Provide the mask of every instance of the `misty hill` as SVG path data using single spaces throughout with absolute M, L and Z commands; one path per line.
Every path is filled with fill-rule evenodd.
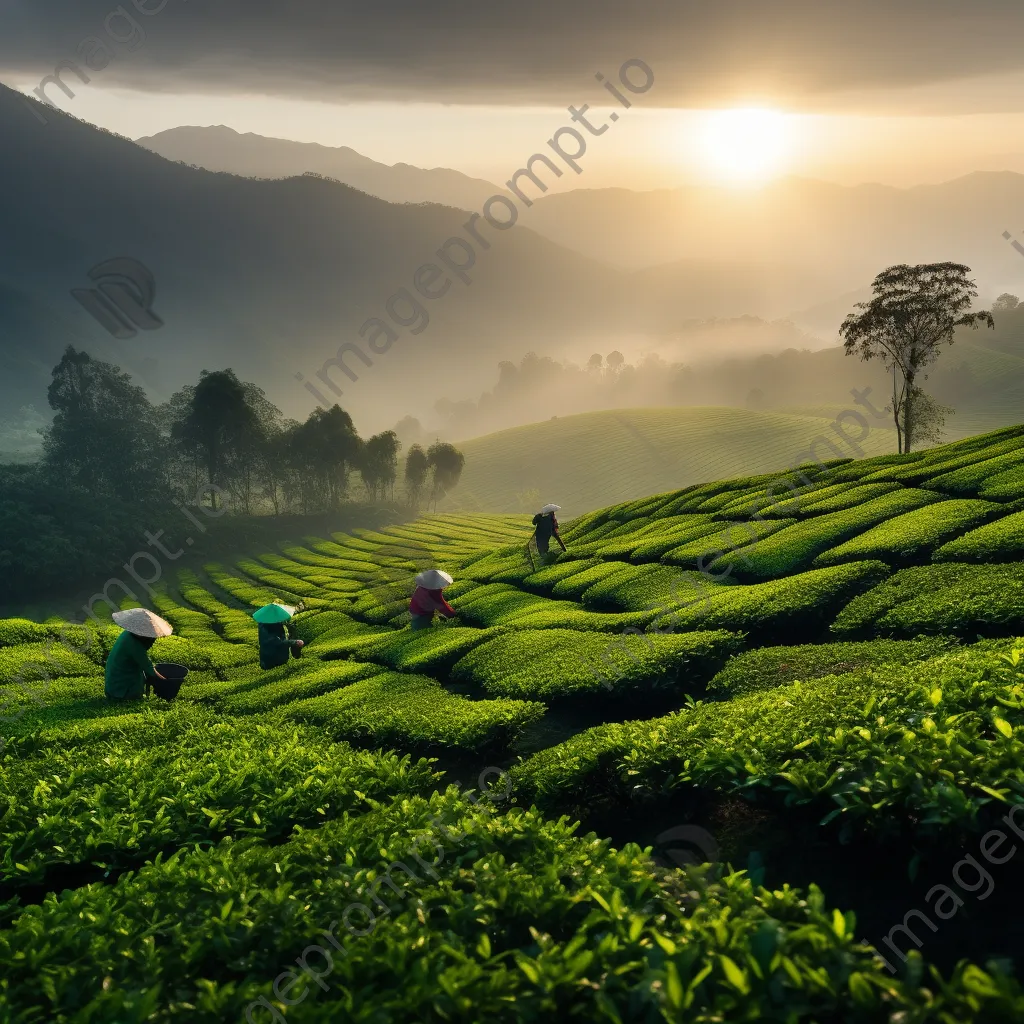
M 748 314 L 774 319 L 805 307 L 843 305 L 850 294 L 861 292 L 884 265 L 952 260 L 967 263 L 975 271 L 986 302 L 1018 280 L 1021 256 L 1001 237 L 1004 230 L 1014 230 L 1013 213 L 1024 205 L 1024 175 L 1001 171 L 981 171 L 946 183 L 905 188 L 877 185 L 848 186 L 799 178 L 783 179 L 755 189 L 699 185 L 641 192 L 621 188 L 568 190 L 539 197 L 533 208 L 523 212 L 522 224 L 563 246 L 610 265 L 650 271 L 630 284 L 646 296 L 646 305 L 668 310 L 683 308 L 687 317 L 718 317 Z M 240 134 L 223 127 L 181 127 L 138 141 L 169 158 L 238 174 L 280 178 L 313 170 L 393 202 L 431 201 L 474 210 L 499 187 L 446 169 L 425 170 L 400 163 L 390 168 L 350 150 Z M 831 333 L 844 314 L 821 311 L 823 316 L 795 320 L 809 330 Z
M 781 292 L 772 308 L 748 308 L 746 312 L 773 317 L 867 286 L 879 270 L 894 263 L 961 262 L 972 267 L 988 301 L 1020 280 L 1024 262 L 1001 234 L 1021 231 L 1017 217 L 1024 204 L 1024 175 L 1008 172 L 983 172 L 940 184 L 903 189 L 878 185 L 847 186 L 797 178 L 784 179 L 756 189 L 698 186 L 640 192 L 623 189 L 578 190 L 541 197 L 530 215 L 528 226 L 552 239 L 598 259 L 627 268 L 649 267 L 684 260 L 760 263 L 766 275 L 775 267 L 787 267 L 814 282 L 812 297 L 803 302 Z
M 403 163 L 389 165 L 375 161 L 348 147 L 333 147 L 265 137 L 252 133 L 242 134 L 222 125 L 208 127 L 182 126 L 135 140 L 138 144 L 171 160 L 180 161 L 210 170 L 260 178 L 286 178 L 313 172 L 333 178 L 369 194 L 394 203 L 436 203 L 465 210 L 475 210 L 499 189 L 491 183 L 445 168 L 426 169 Z
M 344 342 L 359 342 L 358 328 L 370 317 L 386 317 L 385 304 L 400 288 L 411 289 L 413 275 L 447 239 L 461 233 L 466 214 L 440 205 L 393 205 L 348 186 L 308 177 L 263 182 L 184 166 L 49 108 L 45 126 L 34 117 L 19 94 L 0 87 L 0 132 L 5 142 L 2 217 L 5 238 L 0 253 L 0 349 L 4 362 L 0 398 L 7 408 L 44 403 L 50 368 L 69 342 L 144 376 L 154 398 L 162 398 L 206 368 L 233 367 L 243 378 L 257 381 L 288 414 L 305 416 L 315 403 L 293 376 L 311 378 Z M 457 378 L 488 380 L 498 358 L 520 348 L 523 336 L 553 343 L 586 323 L 608 323 L 612 307 L 626 291 L 616 273 L 522 228 L 503 235 L 491 229 L 492 247 L 478 252 L 469 287 L 453 277 L 450 293 L 429 307 L 430 325 L 418 335 L 397 326 L 398 340 L 368 366 L 350 356 L 357 383 L 330 371 L 344 393 L 341 401 L 364 430 L 381 429 L 410 408 L 426 387 L 434 395 Z M 138 259 L 152 271 L 157 286 L 154 309 L 166 326 L 117 342 L 70 296 L 71 289 L 88 287 L 90 267 L 116 256 Z M 416 327 L 409 305 L 397 304 L 396 313 Z
M 495 184 L 445 168 L 424 169 L 402 163 L 391 166 L 373 160 L 348 147 L 332 147 L 265 137 L 252 133 L 241 134 L 225 126 L 203 127 L 183 126 L 136 140 L 138 144 L 167 158 L 210 170 L 251 177 L 286 178 L 312 172 L 331 177 L 369 194 L 396 203 L 434 202 L 464 210 L 478 210 L 488 198 L 502 190 Z M 680 319 L 736 316 L 750 313 L 779 312 L 820 298 L 826 285 L 817 274 L 800 267 L 740 258 L 733 254 L 727 259 L 686 258 L 650 268 L 629 279 L 639 309 L 656 311 L 649 326 L 656 330 L 677 328 Z M 588 230 L 579 231 L 575 224 L 558 243 L 588 256 L 592 239 Z M 534 212 L 525 210 L 522 223 L 532 227 Z M 614 265 L 619 261 L 609 254 L 601 258 Z
M 557 359 L 548 354 L 529 353 L 517 361 L 503 361 L 488 390 L 470 399 L 447 392 L 434 404 L 434 417 L 426 421 L 428 442 L 436 435 L 455 440 L 474 438 L 520 425 L 599 410 L 618 409 L 724 406 L 769 411 L 850 407 L 855 389 L 880 409 L 890 401 L 891 377 L 879 360 L 868 362 L 847 355 L 841 345 L 820 347 L 786 321 L 770 323 L 748 317 L 695 323 L 665 338 L 661 352 L 629 357 L 617 366 L 599 356 L 598 363 Z M 961 329 L 921 380 L 927 392 L 954 412 L 946 418 L 945 437 L 951 440 L 1016 424 L 1024 407 L 1024 306 L 995 311 L 995 330 Z
M 460 443 L 467 461 L 459 487 L 438 509 L 444 511 L 529 512 L 550 501 L 561 505 L 567 519 L 607 504 L 681 488 L 697 482 L 782 470 L 805 459 L 811 442 L 825 433 L 842 406 L 815 416 L 725 408 L 629 409 L 581 414 L 510 429 Z M 895 452 L 895 432 L 883 425 L 871 430 L 862 447 L 870 455 Z M 821 458 L 836 457 L 822 446 Z

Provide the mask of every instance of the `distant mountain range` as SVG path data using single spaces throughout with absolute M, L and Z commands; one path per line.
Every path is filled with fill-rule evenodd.
M 744 262 L 796 271 L 818 282 L 818 293 L 802 305 L 809 305 L 868 286 L 877 272 L 894 263 L 958 262 L 971 266 L 985 294 L 991 297 L 1024 281 L 1024 260 L 1003 236 L 1004 230 L 1024 243 L 1024 175 L 1008 172 L 979 172 L 946 183 L 905 189 L 876 185 L 848 186 L 791 178 L 751 190 L 697 186 L 637 193 L 622 189 L 579 190 L 542 197 L 526 221 L 534 231 L 604 262 L 632 269 L 686 260 Z M 764 308 L 748 311 L 764 316 L 780 312 Z
M 180 166 L 127 140 L 50 109 L 44 126 L 27 110 L 19 93 L 0 87 L 0 136 L 4 141 L 0 263 L 0 402 L 5 410 L 44 400 L 50 369 L 69 342 L 116 361 L 143 378 L 158 399 L 195 378 L 200 370 L 231 366 L 243 377 L 258 382 L 286 412 L 304 417 L 316 402 L 293 377 L 300 372 L 333 402 L 337 396 L 313 376 L 343 343 L 360 343 L 373 365 L 346 358 L 359 380 L 351 383 L 336 367 L 328 371 L 361 429 L 381 429 L 459 377 L 474 391 L 491 378 L 496 363 L 525 344 L 547 346 L 577 330 L 581 316 L 592 323 L 626 322 L 626 314 L 617 312 L 627 291 L 614 271 L 522 228 L 503 235 L 488 227 L 494 242 L 486 252 L 480 244 L 466 286 L 453 273 L 449 295 L 427 303 L 431 323 L 420 334 L 396 325 L 402 318 L 415 327 L 408 298 L 395 301 L 392 326 L 399 337 L 389 352 L 373 355 L 357 331 L 371 317 L 387 317 L 386 302 L 403 288 L 411 299 L 414 274 L 448 239 L 461 233 L 466 214 L 441 205 L 396 205 L 336 183 L 306 176 L 266 182 Z M 114 257 L 131 257 L 149 268 L 157 283 L 154 310 L 165 326 L 127 340 L 113 339 L 71 296 L 72 289 L 88 289 L 90 268 Z
M 902 188 L 878 185 L 848 186 L 796 178 L 783 179 L 757 189 L 693 186 L 639 192 L 621 188 L 577 189 L 544 195 L 526 181 L 537 202 L 522 214 L 522 224 L 567 248 L 611 266 L 630 270 L 663 267 L 651 276 L 663 282 L 678 281 L 692 316 L 731 316 L 745 313 L 774 318 L 866 288 L 878 270 L 894 263 L 957 261 L 972 267 L 987 300 L 1024 278 L 1024 262 L 1002 235 L 1007 229 L 1017 237 L 1024 225 L 1024 175 L 1003 171 L 981 171 L 941 184 Z M 395 202 L 436 202 L 472 211 L 501 187 L 454 171 L 379 164 L 347 148 L 333 148 L 240 134 L 222 126 L 177 128 L 138 142 L 169 158 L 239 174 L 281 177 L 312 171 L 334 177 L 361 190 Z M 540 167 L 541 176 L 556 184 L 551 173 Z M 824 318 L 831 334 L 836 317 Z
M 465 208 L 475 209 L 496 186 L 449 171 L 376 164 L 353 152 L 238 135 L 225 129 L 181 129 L 142 141 L 187 162 L 238 159 L 237 169 L 265 178 L 300 170 L 350 179 L 349 185 L 300 175 L 269 181 L 181 165 L 133 142 L 49 108 L 45 126 L 26 109 L 24 96 L 0 86 L 0 136 L 4 141 L 3 189 L 0 193 L 0 408 L 43 407 L 50 369 L 69 342 L 126 367 L 160 400 L 204 370 L 229 366 L 260 385 L 289 415 L 304 416 L 315 403 L 302 384 L 312 381 L 331 402 L 338 397 L 315 375 L 343 343 L 361 343 L 359 327 L 393 301 L 392 326 L 404 318 L 414 329 L 413 276 L 449 238 L 464 234 Z M 680 189 L 669 192 L 580 191 L 543 197 L 505 234 L 485 228 L 493 245 L 477 247 L 468 287 L 454 275 L 446 298 L 422 302 L 431 322 L 420 334 L 398 326 L 391 351 L 346 360 L 359 380 L 328 371 L 362 431 L 382 429 L 440 395 L 475 395 L 492 382 L 496 363 L 534 351 L 558 355 L 572 346 L 605 353 L 627 342 L 641 348 L 678 334 L 684 347 L 694 319 L 794 315 L 801 325 L 837 325 L 876 271 L 895 260 L 958 259 L 971 264 L 990 289 L 1013 290 L 1024 266 L 1001 233 L 1024 208 L 1024 175 L 984 174 L 925 189 L 855 189 L 792 180 L 752 194 Z M 140 260 L 156 278 L 155 310 L 165 326 L 128 338 L 113 338 L 70 293 L 92 289 L 89 270 L 118 256 Z M 422 204 L 402 206 L 366 192 L 354 183 L 383 193 Z
M 139 145 L 169 159 L 216 171 L 223 171 L 242 176 L 269 178 L 288 178 L 311 172 L 334 178 L 359 190 L 393 203 L 436 203 L 465 210 L 477 209 L 500 189 L 492 183 L 445 168 L 425 169 L 402 163 L 389 165 L 375 161 L 347 147 L 331 147 L 240 133 L 222 125 L 207 127 L 183 126 L 136 140 Z

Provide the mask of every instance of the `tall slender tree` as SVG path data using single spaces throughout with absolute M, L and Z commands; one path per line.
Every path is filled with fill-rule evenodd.
M 367 490 L 373 500 L 384 500 L 393 489 L 397 476 L 398 454 L 401 447 L 396 431 L 389 430 L 370 437 L 364 444 L 359 463 L 360 474 Z
M 425 486 L 430 465 L 426 451 L 419 444 L 415 444 L 409 449 L 405 464 L 405 482 L 408 499 L 411 506 L 417 508 Z
M 880 359 L 892 375 L 892 411 L 901 453 L 910 452 L 917 435 L 916 422 L 919 408 L 923 411 L 920 379 L 928 379 L 924 371 L 938 359 L 942 346 L 953 344 L 956 330 L 962 327 L 976 328 L 982 324 L 994 329 L 994 319 L 990 311 L 969 312 L 978 293 L 969 267 L 952 263 L 913 266 L 899 265 L 890 267 L 874 278 L 872 301 L 855 306 L 862 312 L 849 314 L 840 330 L 846 353 L 859 355 L 862 360 Z

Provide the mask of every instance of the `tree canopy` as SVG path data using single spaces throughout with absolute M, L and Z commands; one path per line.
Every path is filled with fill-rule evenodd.
M 52 373 L 52 381 L 48 389 L 48 402 L 56 414 L 44 437 L 44 461 L 51 475 L 71 486 L 82 485 L 93 495 L 114 497 L 122 501 L 139 500 L 162 488 L 161 461 L 164 446 L 153 410 L 144 390 L 132 383 L 130 376 L 114 366 L 96 359 L 69 346 Z
M 968 267 L 953 262 L 915 266 L 899 265 L 890 267 L 874 278 L 872 301 L 855 306 L 861 312 L 849 314 L 840 329 L 846 353 L 867 360 L 879 358 L 892 374 L 892 412 L 897 432 L 900 452 L 909 452 L 918 435 L 916 419 L 919 407 L 924 413 L 919 379 L 926 379 L 925 370 L 938 359 L 942 347 L 953 344 L 956 330 L 961 327 L 995 326 L 990 311 L 969 312 L 978 293 Z M 930 427 L 935 425 L 934 415 L 929 413 Z

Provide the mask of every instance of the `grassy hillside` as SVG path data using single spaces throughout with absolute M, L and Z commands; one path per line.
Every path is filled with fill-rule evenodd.
M 361 1022 L 732 1021 L 978 1024 L 1024 1020 L 1023 883 L 1005 864 L 1016 850 L 1024 776 L 1024 426 L 918 453 L 702 483 L 581 514 L 563 529 L 568 552 L 533 562 L 523 552 L 527 515 L 434 515 L 378 530 L 356 529 L 166 576 L 153 604 L 176 628 L 150 652 L 192 670 L 177 700 L 104 700 L 102 666 L 117 627 L 0 619 L 0 1019 L 16 1021 L 357 1021 Z M 303 603 L 293 627 L 306 646 L 286 667 L 260 671 L 251 612 L 271 598 Z M 455 618 L 421 633 L 406 628 L 413 575 L 432 564 L 449 570 Z
M 681 408 L 612 410 L 564 417 L 503 431 L 460 443 L 468 462 L 458 489 L 438 510 L 464 509 L 494 512 L 523 512 L 550 500 L 558 502 L 568 517 L 621 501 L 742 473 L 761 473 L 785 469 L 804 459 L 812 440 L 831 433 L 831 424 L 842 407 L 816 409 L 808 413 L 760 412 L 730 408 Z M 875 421 L 862 449 L 868 455 L 895 451 L 895 434 L 884 421 Z M 824 444 L 818 450 L 823 459 L 839 457 Z M 856 437 L 856 425 L 849 432 Z

